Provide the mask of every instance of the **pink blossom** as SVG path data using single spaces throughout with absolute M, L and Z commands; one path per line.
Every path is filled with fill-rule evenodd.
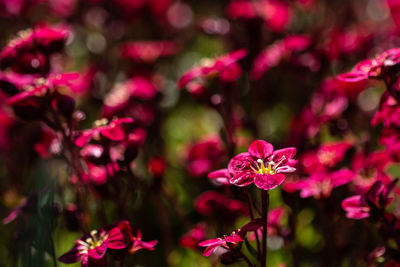
M 205 216 L 218 216 L 225 217 L 223 216 L 234 217 L 244 214 L 248 214 L 248 209 L 246 204 L 238 200 L 230 198 L 223 194 L 215 191 L 206 191 L 197 197 L 194 204 L 196 211 Z
M 284 173 L 290 173 L 296 170 L 293 166 L 298 162 L 292 159 L 296 153 L 296 148 L 292 147 L 273 151 L 273 146 L 269 143 L 262 140 L 257 140 L 249 145 L 248 152 L 239 154 L 236 156 L 229 162 L 228 169 L 232 176 L 230 179 L 230 183 L 238 186 L 246 186 L 254 182 L 257 187 L 264 190 L 269 190 L 274 188 L 281 184 L 284 181 L 285 177 Z
M 300 191 L 300 196 L 303 198 L 307 198 L 312 196 L 317 199 L 326 198 L 330 196 L 332 190 L 336 187 L 349 183 L 354 177 L 354 173 L 345 169 L 340 170 L 329 173 L 323 172 L 319 172 L 311 174 L 309 178 L 298 181 L 298 187 Z
M 206 238 L 206 227 L 205 223 L 199 223 L 190 229 L 188 233 L 187 233 L 179 239 L 180 246 L 194 250 L 198 249 L 198 243 L 205 240 Z
M 122 45 L 121 50 L 121 55 L 123 58 L 127 58 L 135 62 L 141 63 L 145 63 L 149 64 L 153 63 L 160 58 L 174 55 L 179 51 L 178 46 L 174 43 L 170 41 L 136 41 L 132 42 L 129 42 Z

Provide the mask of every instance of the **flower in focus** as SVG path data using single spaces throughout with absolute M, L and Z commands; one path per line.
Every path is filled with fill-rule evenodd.
M 297 162 L 293 158 L 296 153 L 296 148 L 292 147 L 276 150 L 274 151 L 273 146 L 269 143 L 262 140 L 258 140 L 249 145 L 248 152 L 239 154 L 236 156 L 229 162 L 228 169 L 232 176 L 230 179 L 230 183 L 238 186 L 246 186 L 254 182 L 257 187 L 264 190 L 269 190 L 274 188 L 281 184 L 284 181 L 285 177 L 284 173 L 291 173 L 296 170 L 294 167 Z

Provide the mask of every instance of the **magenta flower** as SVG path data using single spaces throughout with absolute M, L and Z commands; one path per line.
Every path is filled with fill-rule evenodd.
M 224 194 L 213 191 L 206 191 L 197 197 L 194 204 L 196 211 L 205 216 L 233 217 L 236 217 L 244 214 L 248 214 L 248 209 L 246 204 L 238 200 L 233 199 L 228 197 Z
M 134 236 L 132 236 L 132 244 L 129 249 L 128 251 L 132 254 L 137 252 L 138 251 L 143 249 L 146 250 L 153 251 L 155 246 L 159 243 L 158 242 L 157 240 L 147 241 L 143 241 L 142 238 L 142 234 L 140 230 L 138 228 L 136 231 L 136 235 Z
M 345 153 L 352 147 L 351 143 L 344 141 L 340 141 L 336 142 L 329 142 L 321 144 L 317 150 L 308 151 L 302 155 L 301 160 L 302 166 L 305 172 L 310 174 L 319 171 L 323 171 L 327 169 L 335 167 L 339 162 L 343 160 Z
M 261 219 L 257 219 L 250 222 L 245 225 L 241 228 L 222 238 L 211 239 L 199 243 L 199 246 L 206 248 L 203 253 L 204 256 L 210 256 L 216 249 L 220 247 L 228 251 L 231 250 L 235 250 L 236 248 L 240 248 L 241 243 L 243 242 L 246 236 L 247 232 L 251 231 L 255 231 L 261 227 L 262 227 L 262 223 Z
M 64 263 L 74 263 L 80 261 L 83 267 L 102 266 L 106 266 L 107 261 L 106 256 L 107 252 L 118 258 L 118 256 L 125 255 L 128 253 L 134 253 L 141 249 L 154 250 L 154 247 L 157 243 L 157 241 L 150 241 L 148 242 L 142 241 L 142 236 L 140 230 L 136 230 L 136 235 L 131 234 L 133 233 L 128 221 L 121 221 L 121 222 L 109 225 L 99 230 L 94 230 L 90 232 L 90 235 L 86 235 L 79 240 L 75 241 L 76 245 L 69 251 L 60 257 L 58 260 Z
M 233 19 L 254 19 L 259 18 L 263 20 L 269 29 L 273 31 L 280 32 L 284 31 L 291 18 L 291 10 L 288 4 L 282 1 L 274 0 L 263 0 L 255 1 L 238 0 L 234 1 L 231 1 L 227 8 L 227 12 L 229 17 Z
M 5 69 L 9 67 L 15 71 L 21 73 L 38 73 L 45 74 L 50 71 L 49 60 L 48 56 L 56 52 L 60 52 L 63 48 L 66 40 L 69 34 L 65 27 L 59 27 L 42 26 L 20 32 L 16 38 L 10 41 L 6 47 L 1 52 L 0 56 L 1 68 Z
M 394 98 L 387 92 L 386 92 L 382 95 L 380 105 L 378 110 L 372 119 L 371 123 L 374 127 L 382 123 L 385 128 L 391 127 L 392 126 L 396 127 L 400 127 L 400 108 L 395 98 Z
M 193 85 L 199 86 L 203 85 L 205 87 L 207 80 L 217 77 L 224 82 L 234 82 L 240 77 L 241 73 L 241 67 L 236 63 L 247 55 L 247 51 L 245 49 L 241 49 L 220 57 L 213 59 L 204 59 L 201 64 L 184 73 L 180 78 L 178 82 L 178 85 L 180 89 L 187 87 L 190 92 Z
M 206 227 L 205 223 L 199 223 L 190 229 L 188 233 L 181 237 L 179 241 L 181 247 L 189 248 L 190 249 L 194 250 L 198 249 L 198 243 L 205 240 L 206 238 Z
M 174 43 L 170 41 L 136 41 L 123 44 L 121 48 L 121 54 L 123 58 L 127 58 L 135 62 L 142 63 L 153 63 L 157 60 L 162 57 L 166 57 L 174 55 L 179 51 L 178 46 Z
M 123 128 L 123 124 L 128 124 L 133 122 L 133 118 L 117 118 L 119 119 L 114 119 L 109 122 L 107 119 L 98 120 L 94 122 L 94 128 L 82 131 L 76 139 L 75 144 L 80 147 L 82 147 L 89 143 L 92 138 L 98 140 L 104 138 L 114 141 L 122 141 L 125 137 L 125 133 Z
M 218 136 L 212 135 L 203 138 L 189 147 L 187 152 L 186 161 L 186 167 L 189 173 L 193 177 L 198 177 L 204 175 L 213 169 L 219 166 L 224 158 L 225 150 L 221 141 Z
M 333 188 L 349 183 L 354 177 L 354 173 L 349 170 L 344 169 L 336 171 L 330 173 L 324 172 L 319 172 L 311 174 L 309 178 L 302 180 L 298 181 L 298 185 L 300 190 L 300 196 L 303 198 L 307 198 L 312 196 L 317 199 L 329 197 Z
M 82 266 L 82 267 L 101 266 L 106 265 L 106 254 L 108 249 L 117 250 L 123 250 L 128 248 L 131 242 L 130 237 L 131 233 L 129 231 L 130 227 L 128 222 L 124 221 L 116 225 L 111 225 L 99 230 L 94 230 L 90 232 L 90 235 L 86 235 L 79 240 L 75 241 L 76 245 L 69 251 L 60 257 L 58 260 L 64 263 L 74 263 L 80 261 Z
M 386 51 L 380 54 L 373 59 L 369 60 L 365 60 L 359 63 L 355 66 L 351 72 L 345 73 L 338 76 L 338 79 L 347 82 L 358 82 L 362 80 L 373 79 L 381 79 L 390 72 L 390 70 L 400 62 L 400 48 L 394 48 Z
M 361 219 L 369 217 L 376 217 L 382 216 L 385 209 L 391 202 L 394 199 L 388 196 L 394 189 L 398 180 L 396 179 L 386 186 L 380 181 L 376 181 L 365 194 L 352 196 L 347 198 L 342 201 L 342 207 L 346 212 L 346 217 L 354 219 Z
M 298 51 L 302 51 L 308 48 L 311 44 L 311 40 L 309 36 L 301 35 L 293 35 L 287 37 L 282 40 L 278 41 L 264 49 L 255 59 L 253 65 L 251 72 L 251 76 L 253 80 L 257 80 L 261 78 L 263 74 L 267 72 L 270 68 L 278 65 L 282 60 L 290 57 L 292 53 Z
M 247 153 L 242 153 L 236 156 L 229 162 L 228 169 L 232 176 L 230 179 L 230 183 L 238 186 L 246 186 L 254 182 L 257 187 L 264 190 L 269 190 L 274 188 L 281 184 L 284 181 L 285 177 L 284 173 L 290 173 L 296 170 L 294 167 L 297 161 L 293 159 L 293 158 L 296 153 L 296 148 L 291 147 L 274 151 L 271 144 L 262 140 L 257 140 L 250 145 Z

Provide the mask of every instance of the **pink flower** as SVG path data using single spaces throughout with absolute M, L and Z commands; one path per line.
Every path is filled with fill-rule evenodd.
M 377 181 L 381 181 L 384 185 L 388 185 L 392 181 L 389 176 L 385 173 L 385 169 L 392 161 L 389 153 L 382 151 L 377 151 L 367 154 L 356 154 L 353 159 L 352 165 L 352 169 L 355 173 L 355 177 L 352 181 L 355 187 L 355 191 L 362 194 L 367 192 L 370 187 Z
M 82 267 L 101 266 L 107 263 L 106 254 L 108 249 L 117 250 L 122 250 L 127 249 L 130 245 L 131 239 L 130 241 L 129 222 L 124 221 L 116 225 L 111 225 L 99 230 L 94 230 L 90 232 L 90 235 L 86 235 L 79 240 L 75 241 L 76 245 L 69 251 L 60 257 L 58 260 L 67 264 L 79 261 L 81 262 Z
M 298 188 L 301 190 L 300 195 L 303 199 L 312 196 L 317 199 L 321 198 L 325 198 L 329 197 L 333 188 L 349 183 L 354 177 L 354 173 L 345 169 L 340 170 L 336 171 L 330 173 L 322 172 L 313 173 L 309 178 L 302 180 L 298 181 Z
M 396 127 L 400 127 L 400 106 L 398 105 L 396 100 L 387 92 L 385 92 L 382 96 L 378 111 L 376 113 L 372 119 L 371 123 L 373 126 L 377 126 L 378 124 L 382 123 L 385 128 L 391 127 L 392 126 Z
M 206 191 L 197 197 L 194 204 L 196 211 L 205 216 L 235 217 L 239 216 L 243 214 L 248 214 L 248 209 L 246 204 L 238 200 L 232 199 L 221 193 L 214 191 Z
M 303 35 L 293 35 L 287 37 L 282 40 L 276 42 L 265 49 L 258 55 L 254 61 L 253 66 L 251 72 L 251 76 L 253 80 L 257 80 L 261 78 L 264 73 L 268 71 L 271 67 L 275 67 L 285 58 L 290 57 L 292 52 L 301 51 L 305 50 L 310 46 L 311 42 L 310 37 Z
M 76 245 L 69 251 L 60 257 L 58 260 L 64 263 L 73 263 L 79 261 L 83 267 L 102 266 L 107 263 L 106 254 L 108 252 L 113 255 L 117 256 L 121 254 L 132 253 L 142 249 L 154 250 L 154 247 L 157 243 L 157 241 L 152 241 L 146 242 L 142 241 L 142 236 L 140 230 L 136 231 L 136 235 L 131 234 L 133 233 L 128 221 L 121 221 L 121 222 L 109 225 L 99 230 L 94 230 L 90 232 L 90 235 L 86 235 L 79 240 L 75 241 Z
M 192 91 L 194 85 L 198 90 L 198 87 L 206 87 L 207 81 L 212 79 L 218 77 L 221 82 L 234 82 L 240 77 L 241 73 L 241 69 L 237 62 L 243 58 L 247 55 L 247 51 L 245 49 L 241 49 L 220 57 L 213 59 L 205 59 L 201 62 L 200 66 L 197 66 L 186 72 L 181 76 L 178 82 L 178 85 L 180 89 L 187 87 L 189 91 Z
M 148 168 L 153 177 L 162 177 L 164 173 L 167 166 L 167 162 L 165 158 L 161 156 L 157 156 L 152 158 L 151 158 L 148 164 Z
M 394 189 L 398 180 L 396 179 L 386 186 L 380 181 L 376 181 L 365 194 L 352 196 L 343 200 L 342 203 L 342 207 L 346 212 L 346 217 L 354 219 L 361 219 L 369 217 L 376 217 L 382 216 L 385 209 L 391 202 L 394 199 L 388 196 Z
M 301 160 L 302 166 L 305 172 L 310 174 L 319 171 L 323 171 L 327 169 L 335 167 L 340 161 L 342 161 L 348 149 L 350 149 L 352 145 L 346 141 L 339 141 L 337 142 L 329 142 L 321 144 L 320 147 L 316 150 L 309 151 L 303 154 Z
M 202 254 L 205 256 L 210 256 L 219 246 L 227 250 L 233 250 L 239 247 L 244 240 L 245 237 L 248 231 L 255 231 L 261 227 L 262 223 L 261 219 L 257 219 L 250 222 L 245 225 L 240 229 L 231 233 L 231 234 L 227 235 L 222 238 L 211 239 L 199 243 L 199 246 L 203 247 L 207 247 Z
M 227 8 L 227 12 L 229 17 L 233 19 L 254 19 L 259 18 L 263 20 L 269 29 L 276 32 L 280 32 L 284 31 L 288 24 L 290 20 L 291 16 L 291 10 L 288 4 L 282 1 L 272 0 L 247 1 L 245 0 L 235 0 L 230 3 Z
M 205 240 L 206 238 L 206 227 L 205 223 L 199 223 L 196 225 L 191 229 L 183 236 L 179 239 L 180 246 L 194 250 L 198 249 L 198 243 Z
M 198 177 L 204 175 L 213 169 L 219 166 L 224 158 L 225 150 L 221 141 L 218 136 L 213 135 L 203 138 L 191 146 L 189 147 L 186 158 L 186 167 L 190 175 L 194 177 Z
M 128 124 L 133 122 L 133 118 L 120 118 L 118 119 L 114 119 L 109 122 L 107 119 L 103 119 L 95 121 L 92 129 L 82 131 L 76 139 L 75 144 L 80 147 L 82 147 L 89 143 L 91 139 L 95 139 L 100 140 L 98 139 L 104 138 L 115 141 L 121 141 L 125 139 L 125 134 L 123 128 L 123 124 Z
M 274 188 L 281 184 L 284 181 L 285 177 L 284 173 L 290 173 L 296 170 L 293 166 L 298 162 L 292 159 L 296 153 L 296 148 L 292 147 L 273 151 L 273 146 L 269 143 L 262 140 L 257 140 L 250 145 L 247 153 L 242 153 L 236 156 L 229 162 L 228 169 L 232 176 L 230 179 L 230 183 L 238 186 L 246 186 L 254 182 L 257 187 L 264 190 L 269 190 Z
M 1 68 L 5 69 L 9 67 L 15 71 L 21 73 L 38 73 L 45 74 L 50 71 L 49 60 L 48 56 L 53 53 L 60 52 L 63 48 L 69 33 L 65 27 L 53 27 L 44 25 L 46 26 L 41 26 L 18 33 L 18 37 L 11 40 L 5 48 L 1 52 L 0 56 Z
M 157 60 L 162 57 L 166 57 L 174 55 L 179 51 L 178 46 L 174 43 L 170 41 L 136 41 L 123 44 L 121 48 L 121 54 L 123 58 L 127 58 L 135 62 L 141 63 L 145 63 L 149 64 L 153 63 Z
M 394 48 L 386 51 L 380 54 L 373 59 L 369 60 L 365 60 L 359 63 L 355 66 L 351 72 L 345 73 L 338 76 L 338 79 L 343 81 L 352 83 L 354 82 L 358 82 L 362 80 L 373 79 L 382 79 L 385 75 L 389 74 L 391 69 L 395 67 L 400 61 L 400 48 Z

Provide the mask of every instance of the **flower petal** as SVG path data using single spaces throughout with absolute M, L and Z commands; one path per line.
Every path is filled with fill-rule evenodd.
M 248 150 L 249 154 L 253 157 L 254 157 L 258 159 L 264 159 L 268 157 L 272 154 L 273 150 L 273 145 L 263 140 L 257 140 L 253 142 L 252 142 L 249 147 Z
M 228 170 L 232 175 L 237 174 L 235 173 L 240 172 L 251 169 L 250 168 L 250 162 L 253 161 L 249 153 L 241 153 L 232 158 L 228 165 Z
M 230 178 L 229 182 L 237 186 L 243 187 L 253 183 L 255 174 L 253 172 L 249 171 L 244 171 L 236 174 L 232 177 Z
M 282 183 L 285 179 L 285 177 L 283 174 L 279 173 L 272 175 L 267 174 L 261 175 L 256 175 L 254 182 L 257 187 L 264 190 L 270 190 L 276 187 Z

